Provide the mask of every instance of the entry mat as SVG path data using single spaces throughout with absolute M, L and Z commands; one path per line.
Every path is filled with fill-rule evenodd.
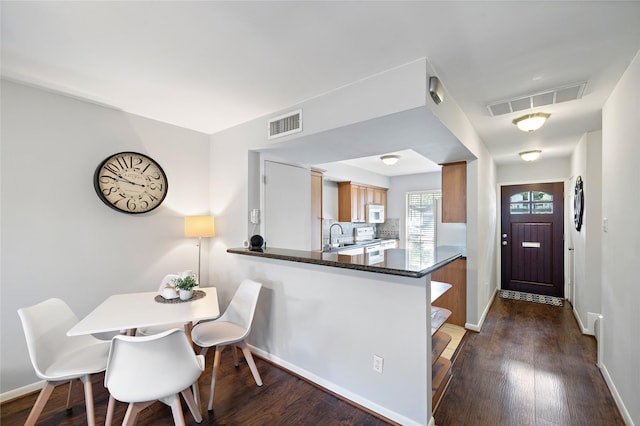
M 502 298 L 509 299 L 526 301 L 545 304 L 556 306 L 563 306 L 563 299 L 559 297 L 541 295 L 501 289 L 499 292 L 499 296 Z

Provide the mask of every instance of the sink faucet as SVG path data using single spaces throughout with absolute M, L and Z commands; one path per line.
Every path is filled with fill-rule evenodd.
M 330 226 L 329 231 L 329 247 L 333 247 L 332 242 L 332 232 L 331 234 L 332 229 L 334 226 L 338 226 L 340 229 L 340 234 L 344 234 L 342 233 L 344 232 L 342 226 L 338 223 L 334 223 Z

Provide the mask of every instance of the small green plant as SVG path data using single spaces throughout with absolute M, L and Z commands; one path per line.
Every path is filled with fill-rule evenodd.
M 193 275 L 189 275 L 183 278 L 177 278 L 172 281 L 177 289 L 182 290 L 186 290 L 188 291 L 194 289 L 192 288 L 198 285 L 195 278 Z

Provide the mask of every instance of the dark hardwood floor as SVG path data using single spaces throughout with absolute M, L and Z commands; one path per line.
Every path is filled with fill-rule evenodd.
M 468 332 L 453 368 L 453 378 L 434 416 L 438 426 L 509 425 L 585 425 L 594 426 L 625 425 L 596 363 L 596 342 L 593 337 L 582 335 L 568 303 L 562 308 L 535 303 L 496 298 L 483 325 L 481 333 Z
M 435 414 L 436 424 L 440 426 L 531 425 L 624 425 L 597 366 L 595 340 L 581 334 L 568 304 L 562 308 L 520 301 L 498 299 L 494 302 L 480 334 L 468 332 L 453 367 L 453 378 Z M 216 390 L 213 413 L 203 412 L 203 425 L 388 425 L 384 421 L 337 398 L 257 357 L 256 361 L 265 386 L 257 387 L 243 359 L 239 369 L 234 368 L 229 349 L 224 354 Z M 72 411 L 64 410 L 67 387 L 62 385 L 55 390 L 37 425 L 86 425 L 82 386 L 76 380 L 72 397 Z M 0 418 L 1 426 L 22 425 L 37 395 L 36 393 L 2 404 Z M 157 403 L 140 413 L 137 425 L 173 425 L 170 409 L 161 403 Z M 94 392 L 97 424 L 104 424 L 108 395 L 103 386 L 103 374 L 94 378 Z M 205 407 L 214 351 L 208 351 L 207 369 L 199 383 Z M 117 403 L 114 424 L 119 424 L 124 416 L 126 404 Z M 195 424 L 191 415 L 183 402 L 186 424 Z
M 204 407 L 202 425 L 387 425 L 390 424 L 328 393 L 256 356 L 254 358 L 264 383 L 261 388 L 256 385 L 249 369 L 239 351 L 240 367 L 235 369 L 230 349 L 225 349 L 217 379 L 213 413 L 206 410 L 214 351 L 210 350 L 206 357 L 206 369 L 198 383 Z M 82 383 L 74 381 L 72 395 L 72 409 L 66 412 L 65 407 L 68 385 L 61 385 L 55 389 L 36 425 L 87 425 Z M 12 426 L 23 425 L 38 394 L 34 393 L 5 403 L 1 406 L 0 422 L 1 426 Z M 169 426 L 174 424 L 170 408 L 158 402 L 139 413 L 137 425 Z M 104 425 L 109 395 L 103 385 L 104 374 L 97 374 L 93 380 L 94 399 L 97 425 Z M 121 424 L 127 407 L 125 403 L 117 403 L 113 425 Z M 183 399 L 182 405 L 186 425 L 196 424 Z

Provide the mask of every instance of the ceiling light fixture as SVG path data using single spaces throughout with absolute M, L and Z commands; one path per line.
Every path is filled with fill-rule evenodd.
M 519 155 L 523 161 L 529 162 L 534 161 L 540 156 L 541 152 L 541 150 L 532 150 L 530 151 L 520 152 Z
M 517 126 L 521 130 L 527 132 L 532 132 L 540 128 L 551 115 L 547 113 L 534 113 L 532 114 L 528 114 L 513 120 L 513 124 Z
M 385 156 L 381 156 L 380 158 L 384 164 L 389 165 L 393 165 L 399 161 L 400 156 L 396 155 L 383 155 Z

